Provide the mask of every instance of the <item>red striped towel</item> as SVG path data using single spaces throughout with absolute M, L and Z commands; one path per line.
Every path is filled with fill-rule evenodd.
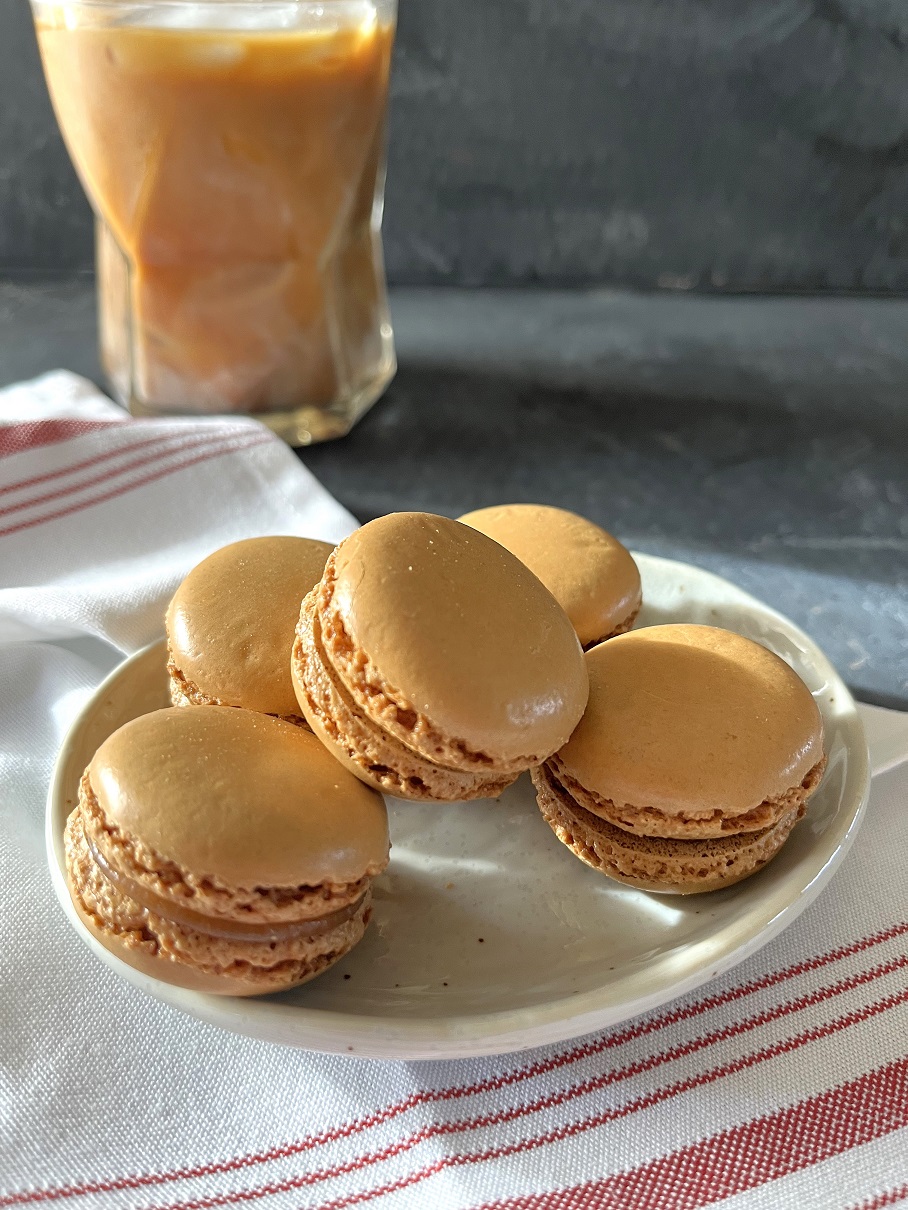
M 306 1054 L 224 1034 L 143 997 L 94 960 L 68 928 L 53 900 L 42 854 L 43 799 L 54 749 L 79 703 L 118 656 L 158 635 L 163 604 L 181 574 L 208 551 L 248 533 L 295 532 L 337 539 L 354 524 L 283 446 L 252 422 L 132 422 L 72 375 L 53 375 L 0 397 L 0 762 L 0 884 L 4 895 L 0 919 L 0 1205 L 195 1210 L 222 1207 L 412 1210 L 691 1210 L 719 1204 L 731 1210 L 873 1210 L 908 1200 L 908 718 L 867 707 L 863 712 L 877 768 L 867 822 L 832 886 L 789 930 L 738 968 L 688 997 L 603 1034 L 517 1056 L 445 1063 L 368 1062 Z

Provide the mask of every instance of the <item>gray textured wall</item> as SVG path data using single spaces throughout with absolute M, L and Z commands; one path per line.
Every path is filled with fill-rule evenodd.
M 404 283 L 607 283 L 746 289 L 907 290 L 908 282 L 908 0 L 459 0 L 402 0 L 395 68 L 386 224 L 387 259 L 391 280 Z M 90 217 L 57 135 L 42 82 L 25 0 L 0 0 L 0 271 L 70 272 L 91 266 Z

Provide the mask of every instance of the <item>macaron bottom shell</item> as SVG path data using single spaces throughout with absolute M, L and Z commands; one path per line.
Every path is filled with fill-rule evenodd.
M 233 975 L 228 971 L 210 971 L 194 967 L 161 951 L 155 952 L 136 944 L 133 936 L 114 931 L 87 909 L 70 887 L 70 892 L 76 912 L 88 930 L 104 948 L 129 966 L 143 974 L 169 984 L 191 990 L 220 996 L 255 997 L 287 990 L 316 978 L 348 953 L 360 940 L 367 926 L 372 905 L 364 905 L 358 919 L 351 921 L 353 936 L 346 940 L 344 948 L 312 961 L 306 969 L 289 978 L 285 975 L 275 976 L 271 981 L 260 978 L 253 984 L 247 979 Z
M 763 830 L 713 838 L 687 840 L 642 836 L 623 830 L 589 812 L 572 798 L 547 764 L 531 771 L 540 811 L 557 837 L 574 855 L 595 870 L 623 884 L 646 891 L 670 894 L 699 894 L 729 887 L 757 872 L 776 855 L 807 808 L 804 802 L 785 813 L 777 822 Z
M 79 805 L 68 819 L 64 837 L 70 897 L 83 923 L 103 946 L 133 968 L 171 984 L 214 994 L 238 996 L 261 995 L 299 985 L 322 973 L 352 949 L 363 936 L 371 915 L 371 892 L 368 886 L 347 909 L 326 916 L 328 927 L 312 936 L 287 937 L 288 929 L 276 926 L 276 937 L 230 937 L 232 920 L 211 917 L 211 933 L 168 915 L 163 901 L 160 912 L 136 900 L 102 872 L 84 831 L 86 788 L 83 782 Z M 318 926 L 318 919 L 304 923 Z

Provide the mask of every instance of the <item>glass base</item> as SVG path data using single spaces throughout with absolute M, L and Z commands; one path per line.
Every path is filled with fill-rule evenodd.
M 344 436 L 384 393 L 396 373 L 397 365 L 393 352 L 382 365 L 375 377 L 350 398 L 334 406 L 302 406 L 294 410 L 249 413 L 245 414 L 265 425 L 290 446 L 306 446 Z M 133 397 L 125 399 L 116 392 L 119 402 L 135 417 L 165 419 L 177 417 L 215 418 L 214 414 L 167 408 L 155 408 Z M 223 418 L 228 419 L 237 414 L 223 414 Z

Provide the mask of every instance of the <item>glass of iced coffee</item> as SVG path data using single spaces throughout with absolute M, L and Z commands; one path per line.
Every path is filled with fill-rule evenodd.
M 295 445 L 344 434 L 381 393 L 396 369 L 380 242 L 388 81 L 397 0 L 32 0 L 42 59 L 58 121 L 97 218 L 97 272 L 102 360 L 116 394 L 137 415 L 239 413 L 255 415 Z

